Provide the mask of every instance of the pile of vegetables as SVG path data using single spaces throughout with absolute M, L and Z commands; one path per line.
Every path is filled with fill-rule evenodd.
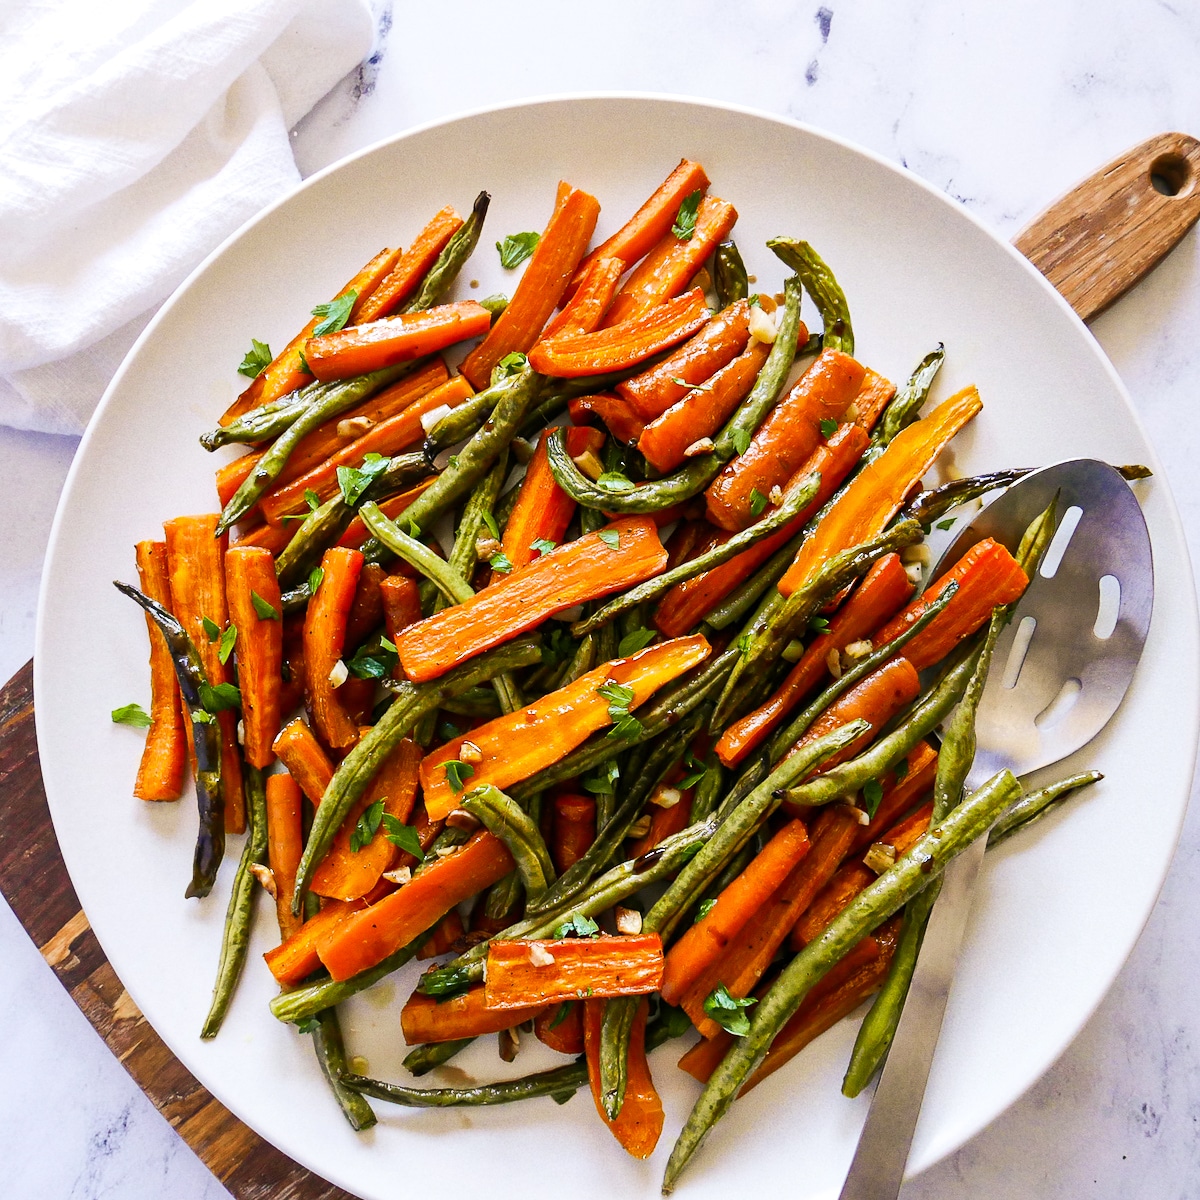
M 590 1087 L 600 1117 L 632 1156 L 650 1155 L 664 1123 L 646 1052 L 695 1027 L 701 1035 L 678 1063 L 704 1085 L 667 1165 L 667 1190 L 732 1101 L 877 992 L 846 1077 L 847 1095 L 867 1084 L 889 1046 L 941 869 L 976 837 L 1005 837 L 1095 774 L 1027 795 L 1006 771 L 964 797 L 974 746 L 973 719 L 994 644 L 1055 526 L 1044 512 L 1015 551 L 985 540 L 922 589 L 925 534 L 1024 474 L 1018 469 L 921 488 L 941 452 L 982 407 L 971 387 L 923 412 L 944 354 L 935 348 L 899 388 L 858 360 L 847 297 L 811 245 L 780 236 L 767 243 L 788 273 L 778 294 L 754 293 L 731 234 L 737 210 L 711 194 L 701 165 L 684 160 L 621 229 L 589 252 L 600 203 L 563 182 L 544 230 L 497 241 L 504 267 L 526 266 L 510 298 L 445 299 L 480 239 L 489 197 L 481 193 L 467 218 L 443 208 L 405 250 L 382 250 L 276 355 L 256 340 L 239 369 L 252 380 L 201 445 L 249 447 L 216 471 L 220 513 L 176 517 L 135 551 L 140 586 L 116 585 L 145 609 L 151 644 L 151 711 L 128 705 L 113 718 L 149 725 L 134 795 L 153 802 L 179 798 L 191 769 L 200 819 L 188 897 L 210 894 L 229 834 L 245 834 L 205 1038 L 216 1035 L 244 965 L 257 893 L 273 896 L 281 939 L 264 964 L 281 986 L 272 1013 L 312 1036 L 331 1087 L 356 1130 L 375 1122 L 368 1097 L 414 1107 L 496 1104 Z M 350 1071 L 336 1006 L 416 958 L 435 959 L 400 1014 L 413 1076 L 440 1066 L 475 1038 L 496 1034 L 511 1059 L 522 1027 L 573 1062 L 515 1080 L 467 1088 L 419 1088 Z M 822 330 L 811 334 L 800 309 L 807 294 Z

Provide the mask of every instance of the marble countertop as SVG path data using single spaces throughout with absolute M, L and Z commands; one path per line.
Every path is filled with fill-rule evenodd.
M 863 0 L 852 4 L 749 0 L 735 8 L 714 0 L 610 1 L 600 22 L 580 6 L 537 0 L 517 6 L 459 0 L 447 38 L 447 9 L 381 1 L 379 43 L 373 59 L 331 93 L 294 133 L 297 161 L 305 175 L 405 127 L 490 103 L 579 90 L 634 90 L 705 96 L 803 120 L 858 142 L 922 175 L 1007 237 L 1074 181 L 1145 137 L 1172 128 L 1200 134 L 1200 7 L 1187 0 L 1010 0 L 1005 5 L 962 4 L 960 0 Z M 994 1200 L 1197 1195 L 1200 1019 L 1192 948 L 1200 943 L 1200 910 L 1191 897 L 1200 860 L 1200 811 L 1194 805 L 1159 903 L 1115 986 L 1067 1052 L 1018 1103 L 960 1151 L 905 1187 L 905 1200 L 985 1195 Z M 5 1195 L 23 1199 L 217 1200 L 227 1194 L 138 1091 L 57 983 L 6 907 L 0 902 L 0 1023 L 7 1033 L 0 1063 L 0 1155 Z M 1194 557 L 1200 549 L 1200 424 L 1190 418 L 1200 359 L 1200 243 L 1194 230 L 1155 275 L 1098 319 L 1092 329 L 1121 375 L 1167 470 Z M 0 678 L 12 674 L 32 653 L 37 584 L 53 512 L 76 441 L 0 429 L 0 474 L 17 482 L 21 519 L 0 527 Z

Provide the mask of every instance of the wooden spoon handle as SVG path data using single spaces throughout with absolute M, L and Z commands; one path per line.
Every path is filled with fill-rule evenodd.
M 1013 243 L 1047 278 L 1085 321 L 1097 315 L 1152 271 L 1200 217 L 1200 141 L 1185 133 L 1164 133 L 1139 144 L 1075 186 L 1046 209 L 1013 239 Z

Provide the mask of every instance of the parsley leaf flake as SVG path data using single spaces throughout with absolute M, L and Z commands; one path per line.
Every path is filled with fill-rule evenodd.
M 357 297 L 357 290 L 351 289 L 344 294 L 325 304 L 319 304 L 312 309 L 312 315 L 324 318 L 315 328 L 312 336 L 317 337 L 340 330 L 346 325 Z
M 239 374 L 252 379 L 256 378 L 271 362 L 273 358 L 269 345 L 252 338 L 251 343 L 251 349 L 247 352 L 237 370 Z
M 540 233 L 528 231 L 504 236 L 503 242 L 496 242 L 496 248 L 499 252 L 501 265 L 506 270 L 514 269 L 531 257 L 540 240 Z
M 690 241 L 694 235 L 698 210 L 702 196 L 702 189 L 697 189 L 684 199 L 680 205 L 671 232 L 678 239 L 682 241 Z
M 373 840 L 380 826 L 384 812 L 384 801 L 380 799 L 369 805 L 361 814 L 350 837 L 350 852 L 356 854 Z
M 731 995 L 723 982 L 705 999 L 703 1007 L 706 1013 L 723 1028 L 732 1035 L 738 1037 L 745 1036 L 750 1030 L 749 1018 L 744 1010 L 758 1003 L 754 997 L 736 998 Z
M 150 727 L 151 718 L 139 704 L 131 703 L 112 710 L 111 718 L 114 723 L 120 723 L 142 728 Z

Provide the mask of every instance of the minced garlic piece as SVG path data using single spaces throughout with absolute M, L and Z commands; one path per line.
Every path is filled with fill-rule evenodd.
M 473 741 L 466 740 L 460 744 L 458 757 L 462 762 L 474 765 L 482 762 L 484 756 L 482 751 Z
M 529 944 L 529 958 L 532 965 L 536 967 L 552 966 L 556 961 L 554 955 L 547 950 L 543 944 L 535 941 Z
M 901 561 L 906 564 L 916 562 L 928 567 L 932 560 L 932 552 L 924 542 L 906 547 L 900 553 Z
M 410 882 L 412 877 L 411 868 L 407 866 L 383 872 L 382 877 L 395 884 L 401 886 Z
M 603 465 L 595 451 L 589 448 L 579 455 L 573 456 L 572 460 L 581 472 L 594 481 L 599 479 L 604 471 Z
M 343 685 L 349 676 L 349 671 L 345 663 L 340 658 L 331 669 L 328 675 L 328 680 L 335 689 Z
M 375 422 L 364 416 L 340 420 L 336 427 L 336 435 L 339 440 L 349 442 L 357 439 L 374 427 Z
M 867 639 L 863 639 L 849 643 L 842 652 L 844 657 L 853 660 L 859 660 L 865 657 L 871 653 L 874 647 L 871 641 Z
M 631 838 L 642 838 L 649 832 L 651 824 L 651 819 L 649 815 L 644 814 L 637 819 L 630 827 L 626 835 Z
M 249 867 L 250 872 L 253 876 L 272 898 L 276 899 L 278 895 L 277 887 L 273 873 L 268 866 L 252 862 Z
M 714 441 L 709 437 L 704 437 L 693 442 L 684 450 L 684 457 L 689 458 L 696 457 L 703 454 L 711 453 L 714 448 Z
M 839 650 L 835 647 L 831 647 L 826 657 L 826 666 L 831 676 L 835 679 L 841 678 L 843 671 Z
M 780 505 L 783 501 L 783 491 L 781 486 L 777 484 L 770 489 L 769 498 L 772 505 Z
M 443 404 L 422 414 L 420 418 L 421 425 L 425 433 L 429 434 L 433 428 L 441 419 L 453 412 L 449 405 Z
M 618 933 L 634 935 L 642 932 L 642 914 L 634 909 L 617 906 L 615 910 L 615 922 Z
M 777 327 L 772 315 L 766 312 L 761 305 L 754 306 L 750 309 L 749 332 L 751 339 L 766 344 L 771 344 L 775 341 L 777 334 Z
M 867 868 L 879 874 L 893 866 L 896 860 L 896 852 L 894 847 L 887 843 L 877 842 L 872 844 L 864 856 L 862 861 Z
M 919 585 L 923 577 L 923 567 L 918 563 L 909 563 L 904 568 L 905 574 L 909 581 L 915 585 Z
M 659 785 L 650 799 L 651 803 L 664 809 L 670 809 L 680 802 L 682 794 L 677 788 L 663 785 Z

